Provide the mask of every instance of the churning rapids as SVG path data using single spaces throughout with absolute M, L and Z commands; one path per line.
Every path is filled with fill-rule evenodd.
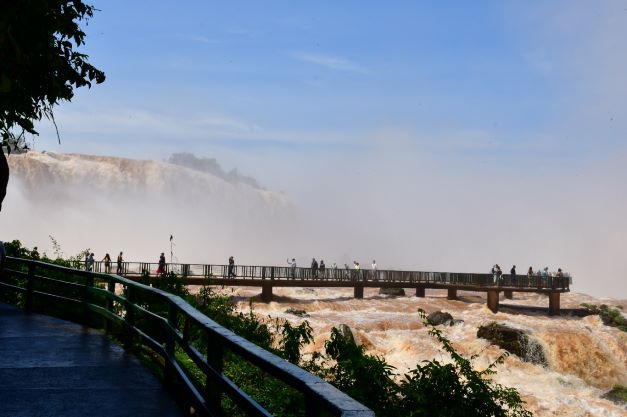
M 275 318 L 284 318 L 296 323 L 307 319 L 314 329 L 315 341 L 306 348 L 306 352 L 321 351 L 332 327 L 344 323 L 350 327 L 359 343 L 365 346 L 368 353 L 381 356 L 401 374 L 412 368 L 421 361 L 436 358 L 441 361 L 449 360 L 434 339 L 427 334 L 417 310 L 422 307 L 427 313 L 439 310 L 451 313 L 454 318 L 464 320 L 462 324 L 440 327 L 459 352 L 467 356 L 480 352 L 476 365 L 484 368 L 503 351 L 476 335 L 478 326 L 494 321 L 529 332 L 531 336 L 544 350 L 548 363 L 546 367 L 523 361 L 511 354 L 498 369 L 496 380 L 503 385 L 517 388 L 527 404 L 527 408 L 537 416 L 626 416 L 627 412 L 625 408 L 600 397 L 616 384 L 627 385 L 627 333 L 604 325 L 598 316 L 577 317 L 571 316 L 549 317 L 545 310 L 530 308 L 541 306 L 548 308 L 548 298 L 538 294 L 514 294 L 514 300 L 502 300 L 501 311 L 495 315 L 486 308 L 484 296 L 477 293 L 461 292 L 459 300 L 447 300 L 445 291 L 428 290 L 426 299 L 411 296 L 391 297 L 378 295 L 378 289 L 365 289 L 365 299 L 353 299 L 352 289 L 325 288 L 307 289 L 274 288 L 275 300 L 269 304 L 253 303 L 254 311 L 261 317 L 269 315 Z M 583 294 L 562 294 L 562 309 L 577 308 L 583 302 L 627 307 L 627 300 L 598 300 Z M 249 297 L 258 294 L 258 289 L 250 288 L 223 289 L 235 295 L 240 309 L 247 312 Z M 306 311 L 309 317 L 301 318 L 285 312 L 289 307 Z

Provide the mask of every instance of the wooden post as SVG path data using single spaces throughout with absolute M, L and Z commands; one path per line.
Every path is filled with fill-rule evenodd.
M 133 346 L 133 339 L 135 330 L 134 328 L 135 322 L 134 318 L 135 314 L 134 309 L 134 291 L 131 286 L 127 286 L 126 290 L 127 292 L 126 297 L 127 301 L 125 303 L 125 325 L 124 346 L 126 350 L 131 350 Z
M 27 288 L 25 304 L 25 309 L 27 312 L 31 312 L 33 308 L 34 289 L 35 269 L 35 263 L 30 261 L 28 265 Z
M 114 309 L 114 303 L 112 299 L 111 298 L 107 298 L 106 303 L 106 308 L 109 312 L 113 313 Z M 112 322 L 110 319 L 106 318 L 104 323 L 105 329 L 104 329 L 106 334 L 107 333 L 111 332 L 112 328 Z M 108 291 L 113 294 L 115 293 L 115 282 L 109 278 L 109 280 L 107 286 Z
M 262 285 L 262 291 L 261 298 L 263 302 L 268 303 L 272 301 L 273 295 L 273 287 L 271 281 L 264 281 Z
M 168 325 L 166 328 L 165 353 L 166 353 L 164 371 L 164 379 L 166 383 L 171 386 L 175 386 L 175 381 L 177 373 L 174 366 L 176 360 L 175 355 L 175 333 L 177 330 L 177 306 L 171 301 L 168 306 L 168 314 L 167 319 Z
M 449 300 L 453 300 L 457 299 L 457 289 L 455 288 L 449 288 L 447 297 Z
M 550 293 L 549 294 L 549 315 L 553 316 L 554 315 L 560 315 L 560 292 L 552 292 Z
M 221 383 L 210 376 L 207 376 L 205 391 L 205 397 L 207 401 L 207 405 L 212 416 L 221 416 L 222 414 L 221 404 L 222 390 L 220 387 Z M 207 334 L 207 362 L 211 368 L 213 368 L 216 373 L 222 374 L 223 370 L 223 346 L 218 343 L 214 343 L 209 334 Z
M 354 288 L 354 298 L 361 299 L 363 299 L 364 295 L 364 287 L 360 285 L 356 285 Z
M 92 273 L 87 273 L 87 275 L 85 278 L 85 284 L 83 290 L 83 301 L 82 299 L 83 307 L 83 322 L 85 326 L 90 326 L 90 318 L 91 290 L 94 285 L 94 278 Z
M 504 297 L 507 299 L 513 299 L 513 291 L 511 290 L 504 290 Z
M 418 297 L 424 298 L 425 296 L 425 287 L 421 286 L 420 287 L 416 287 L 416 292 L 415 296 Z
M 487 303 L 488 307 L 493 313 L 497 313 L 498 312 L 499 304 L 499 291 L 495 290 L 488 290 L 487 293 Z

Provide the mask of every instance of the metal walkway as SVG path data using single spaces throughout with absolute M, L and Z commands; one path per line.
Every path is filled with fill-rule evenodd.
M 160 382 L 138 360 L 101 334 L 85 327 L 48 316 L 36 314 L 27 314 L 15 307 L 0 303 L 0 417 L 58 416 L 73 417 L 183 416 L 182 412 Z

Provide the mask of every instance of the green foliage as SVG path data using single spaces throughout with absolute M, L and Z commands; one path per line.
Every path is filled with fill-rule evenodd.
M 85 43 L 86 35 L 82 28 L 94 14 L 95 8 L 85 4 L 80 0 L 22 0 L 21 1 L 0 1 L 0 135 L 4 142 L 18 141 L 23 132 L 36 133 L 33 122 L 45 117 L 53 120 L 53 107 L 62 101 L 72 100 L 75 88 L 86 86 L 90 87 L 92 82 L 101 83 L 106 79 L 104 73 L 87 62 L 88 56 L 76 50 Z M 13 132 L 13 128 L 22 131 L 17 138 Z
M 618 404 L 627 404 L 627 387 L 619 384 L 614 386 L 611 390 L 604 394 L 602 397 L 614 402 Z
M 610 307 L 605 304 L 598 305 L 583 303 L 580 305 L 585 308 L 593 314 L 599 315 L 605 325 L 616 327 L 621 330 L 627 332 L 627 320 L 620 309 Z
M 308 322 L 306 320 L 297 326 L 293 326 L 286 320 L 282 322 L 281 331 L 280 351 L 282 352 L 282 356 L 291 363 L 298 365 L 301 360 L 301 348 L 313 341 L 313 330 Z
M 152 285 L 156 288 L 166 291 L 184 298 L 189 294 L 189 290 L 185 285 L 182 279 L 173 272 L 169 272 L 160 274 L 156 279 L 152 281 Z M 145 270 L 142 276 L 145 281 Z

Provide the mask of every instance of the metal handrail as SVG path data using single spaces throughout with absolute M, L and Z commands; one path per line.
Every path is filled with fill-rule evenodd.
M 104 320 L 105 331 L 116 325 L 123 329 L 123 336 L 127 345 L 132 346 L 134 339 L 151 348 L 164 362 L 165 383 L 175 380 L 183 387 L 196 411 L 208 416 L 221 415 L 221 396 L 226 395 L 250 416 L 270 416 L 271 414 L 222 373 L 225 349 L 285 383 L 303 395 L 305 399 L 307 417 L 334 416 L 373 417 L 373 412 L 323 380 L 248 341 L 216 323 L 176 295 L 116 275 L 84 271 L 31 260 L 9 257 L 5 271 L 0 277 L 0 291 L 21 297 L 24 309 L 31 310 L 37 300 L 44 300 L 55 306 L 70 305 L 75 319 L 89 325 L 95 317 Z M 177 356 L 182 351 L 203 373 L 206 378 L 201 388 L 194 382 Z M 188 332 L 191 325 L 205 333 L 207 354 L 203 355 L 188 340 Z M 151 312 L 151 305 L 159 303 L 165 309 Z M 66 288 L 69 293 L 54 292 L 60 287 Z M 150 327 L 146 323 L 157 324 Z
M 266 266 L 234 265 L 230 274 L 228 265 L 170 263 L 166 263 L 164 273 L 173 272 L 185 278 L 200 278 L 227 279 L 237 281 L 238 279 L 259 280 L 269 279 L 278 281 L 297 280 L 314 282 L 327 281 L 344 282 L 348 284 L 357 282 L 384 285 L 388 283 L 405 283 L 411 286 L 422 284 L 433 284 L 469 286 L 492 286 L 497 285 L 516 288 L 533 288 L 541 290 L 559 289 L 567 290 L 572 283 L 572 277 L 568 276 L 515 275 L 503 275 L 499 278 L 491 274 L 483 273 L 440 272 L 428 271 L 382 270 L 333 268 L 325 268 L 324 270 L 300 267 L 293 268 L 289 266 Z M 125 276 L 139 276 L 145 273 L 151 276 L 158 276 L 159 264 L 146 262 L 122 262 L 119 268 L 116 262 L 111 261 L 109 271 Z M 94 272 L 107 272 L 103 261 L 95 261 L 93 267 Z M 75 261 L 74 268 L 85 269 L 85 261 Z

